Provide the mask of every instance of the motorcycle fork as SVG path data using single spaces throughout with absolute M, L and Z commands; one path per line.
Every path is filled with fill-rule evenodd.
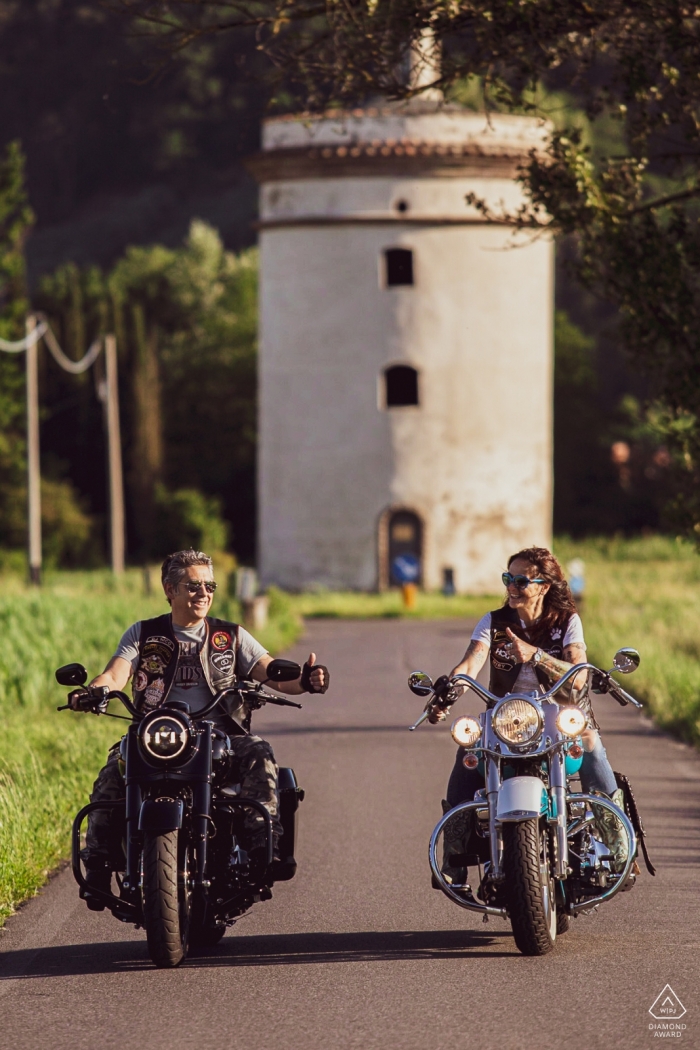
M 140 861 L 142 849 L 142 836 L 138 829 L 142 800 L 142 792 L 140 786 L 134 782 L 126 785 L 126 870 L 122 888 L 128 891 L 129 899 L 137 899 L 140 882 Z
M 209 887 L 211 881 L 207 879 L 208 855 L 208 840 L 212 823 L 211 812 L 211 801 L 212 793 L 210 784 L 205 782 L 193 785 L 193 802 L 192 819 L 193 843 L 196 865 L 195 886 L 200 892 Z
M 497 811 L 498 797 L 502 781 L 500 767 L 500 761 L 486 755 L 486 789 L 488 804 L 489 820 L 490 876 L 492 881 L 502 881 L 504 877 L 502 861 L 503 853 L 503 847 L 501 829 L 497 822 Z
M 554 827 L 556 842 L 556 849 L 554 877 L 561 880 L 566 879 L 569 873 L 568 854 L 566 790 L 565 755 L 563 749 L 558 749 L 550 753 L 549 762 L 549 774 L 550 794 L 552 815 L 548 818 L 548 823 Z

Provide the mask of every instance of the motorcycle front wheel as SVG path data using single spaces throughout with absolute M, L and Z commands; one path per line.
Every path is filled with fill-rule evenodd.
M 161 833 L 149 832 L 144 833 L 143 858 L 143 908 L 149 954 L 155 965 L 160 968 L 172 968 L 177 966 L 186 958 L 188 947 L 190 913 L 189 852 L 185 847 L 178 830 Z
M 554 881 L 551 876 L 547 835 L 536 818 L 516 823 L 508 823 L 503 826 L 503 862 L 508 900 L 508 911 L 516 944 L 521 953 L 530 956 L 544 955 L 553 948 L 557 933 L 557 914 L 554 890 Z

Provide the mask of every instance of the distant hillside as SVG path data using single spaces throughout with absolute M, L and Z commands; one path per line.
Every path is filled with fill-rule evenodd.
M 240 165 L 241 158 L 257 148 L 264 101 L 260 87 L 250 76 L 260 61 L 251 43 L 227 37 L 189 51 L 150 80 L 144 41 L 127 36 L 125 24 L 95 3 L 82 4 L 71 0 L 0 0 L 0 145 L 20 138 L 28 160 L 28 186 L 38 222 L 27 249 L 32 284 L 63 262 L 111 264 L 128 244 L 162 242 L 173 246 L 180 243 L 193 216 L 203 217 L 220 230 L 227 247 L 238 250 L 254 241 L 255 187 Z

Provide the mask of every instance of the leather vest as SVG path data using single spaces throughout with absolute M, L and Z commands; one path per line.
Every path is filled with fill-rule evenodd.
M 527 632 L 523 631 L 517 611 L 506 605 L 491 613 L 490 676 L 489 690 L 501 698 L 514 690 L 516 681 L 523 663 L 515 663 L 511 655 L 504 647 L 509 640 L 505 629 L 510 628 L 514 633 L 528 641 Z M 548 635 L 538 641 L 539 648 L 558 659 L 563 658 L 563 641 L 568 625 L 568 618 L 564 622 L 551 628 Z M 546 691 L 552 683 L 543 670 L 535 665 L 534 670 L 538 680 Z
M 141 621 L 139 663 L 133 677 L 132 688 L 134 703 L 139 711 L 150 711 L 162 705 L 166 700 L 175 680 L 179 655 L 179 644 L 173 631 L 171 614 L 167 613 L 153 619 Z M 237 624 L 206 616 L 206 637 L 199 655 L 205 680 L 212 696 L 235 683 L 237 658 L 239 647 L 239 628 Z

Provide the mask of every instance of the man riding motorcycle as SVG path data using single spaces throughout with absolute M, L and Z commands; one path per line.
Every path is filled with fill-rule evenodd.
M 476 679 L 488 656 L 490 663 L 489 690 L 498 696 L 514 693 L 535 695 L 546 691 L 573 665 L 586 662 L 586 649 L 581 622 L 570 590 L 557 559 L 545 548 L 531 547 L 513 554 L 502 577 L 507 593 L 506 601 L 501 608 L 485 615 L 475 628 L 468 648 L 461 662 L 435 683 L 440 698 L 434 702 L 429 719 L 433 723 L 444 720 L 451 705 L 463 691 L 465 687 L 449 687 L 449 681 L 455 674 L 466 674 Z M 588 724 L 581 737 L 584 753 L 580 776 L 584 793 L 601 793 L 623 808 L 623 797 L 603 746 L 587 693 L 587 675 L 583 672 L 573 678 L 568 699 L 582 707 L 588 717 Z M 477 790 L 484 786 L 483 774 L 463 764 L 464 749 L 460 748 L 449 781 L 442 811 L 447 812 L 459 803 L 472 800 Z M 450 857 L 465 854 L 468 831 L 465 815 L 460 814 L 445 826 L 443 874 L 448 881 L 462 885 L 466 880 L 466 870 L 451 865 Z M 601 836 L 614 858 L 616 870 L 622 870 L 627 859 L 626 839 L 622 826 L 615 817 L 601 810 L 596 819 Z
M 85 688 L 74 690 L 68 700 L 74 710 L 99 707 L 100 697 L 112 690 L 123 690 L 131 676 L 134 704 L 140 712 L 156 709 L 167 699 L 187 702 L 194 717 L 219 692 L 233 685 L 236 679 L 251 678 L 261 683 L 267 680 L 266 669 L 273 657 L 240 625 L 208 616 L 215 589 L 212 559 L 205 553 L 189 549 L 168 556 L 162 565 L 161 582 L 172 612 L 134 624 L 126 631 L 104 671 Z M 271 745 L 261 738 L 250 734 L 251 710 L 245 702 L 237 707 L 217 708 L 209 718 L 228 736 L 235 759 L 231 776 L 241 785 L 242 795 L 259 800 L 271 814 L 275 851 L 282 828 L 279 820 L 278 771 Z M 105 905 L 88 891 L 90 886 L 109 891 L 111 878 L 109 855 L 110 816 L 105 809 L 90 813 L 83 859 L 88 889 L 82 894 L 91 910 L 103 910 Z M 298 680 L 274 685 L 277 690 L 291 695 L 327 692 L 330 674 L 312 652 Z M 108 760 L 95 781 L 91 802 L 117 799 L 125 796 L 118 744 L 111 749 Z M 245 817 L 251 868 L 262 877 L 268 876 L 264 817 L 250 809 Z

